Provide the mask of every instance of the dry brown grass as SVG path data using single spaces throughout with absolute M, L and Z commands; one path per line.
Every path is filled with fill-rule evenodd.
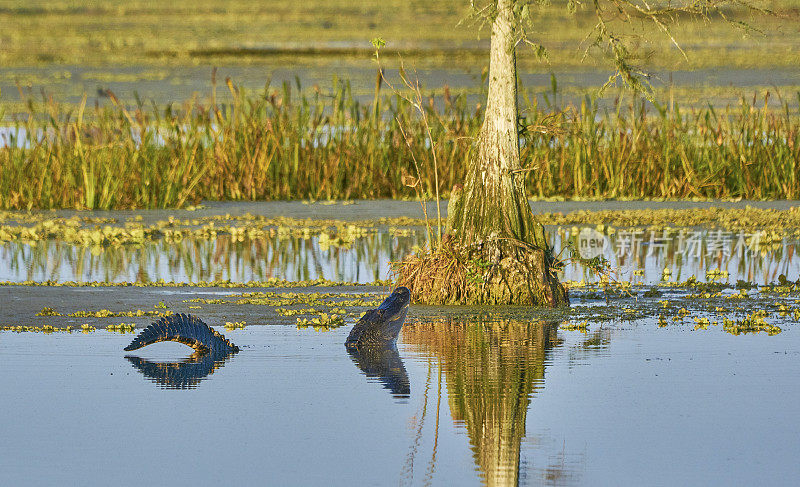
M 505 239 L 481 242 L 466 247 L 459 245 L 455 239 L 445 236 L 441 244 L 433 251 L 426 249 L 410 255 L 400 262 L 392 263 L 392 269 L 397 285 L 408 287 L 412 292 L 412 302 L 434 305 L 465 304 L 557 306 L 569 304 L 565 289 L 550 272 L 545 250 L 512 244 Z
M 450 238 L 445 238 L 437 249 L 432 251 L 426 247 L 416 253 L 411 254 L 402 261 L 390 263 L 398 286 L 408 287 L 412 292 L 412 302 L 430 304 L 455 304 L 474 300 L 479 279 L 475 264 L 467 260 L 463 252 L 459 251 Z

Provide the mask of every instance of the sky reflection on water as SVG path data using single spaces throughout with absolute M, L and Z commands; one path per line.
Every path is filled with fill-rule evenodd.
M 348 246 L 330 245 L 327 239 L 321 242 L 319 237 L 277 236 L 273 238 L 236 240 L 229 235 L 220 235 L 211 240 L 148 241 L 143 244 L 124 246 L 78 246 L 57 241 L 43 241 L 32 243 L 13 241 L 0 244 L 0 281 L 152 282 L 162 279 L 168 282 L 230 281 L 235 282 L 262 281 L 273 278 L 295 281 L 323 278 L 335 281 L 366 283 L 390 277 L 389 262 L 400 260 L 417 246 L 425 245 L 425 231 L 416 231 L 406 235 L 394 235 L 385 230 L 358 237 Z M 791 280 L 800 278 L 800 261 L 795 255 L 799 241 L 759 230 L 734 232 L 715 229 L 687 228 L 654 231 L 638 228 L 619 228 L 610 230 L 605 227 L 549 227 L 549 240 L 557 251 L 570 242 L 583 258 L 602 256 L 609 260 L 617 279 L 656 283 L 665 277 L 669 280 L 684 280 L 692 276 L 704 281 L 718 271 L 728 272 L 714 277 L 734 283 L 739 279 L 762 284 L 774 282 L 781 273 Z M 568 261 L 561 278 L 568 280 L 595 280 L 596 276 L 576 262 Z
M 188 485 L 230 483 L 284 485 L 438 485 L 712 485 L 789 485 L 798 475 L 800 392 L 794 384 L 800 371 L 800 335 L 792 326 L 773 338 L 764 334 L 736 337 L 717 330 L 697 333 L 678 328 L 660 329 L 652 318 L 626 323 L 593 324 L 589 334 L 560 330 L 551 324 L 533 322 L 534 312 L 511 319 L 474 315 L 465 307 L 460 318 L 444 318 L 433 309 L 412 308 L 410 322 L 400 337 L 399 357 L 410 386 L 406 400 L 393 398 L 382 382 L 354 365 L 343 344 L 350 326 L 322 334 L 289 326 L 253 326 L 225 333 L 243 349 L 218 370 L 199 378 L 192 388 L 156 387 L 147 376 L 134 371 L 122 350 L 131 337 L 102 331 L 86 335 L 0 334 L 0 408 L 9 413 L 0 424 L 0 462 L 8 485 L 105 485 L 111 477 L 116 485 Z M 149 362 L 176 362 L 189 348 L 164 342 L 142 352 Z

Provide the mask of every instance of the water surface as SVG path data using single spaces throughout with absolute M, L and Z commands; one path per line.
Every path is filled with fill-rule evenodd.
M 791 485 L 798 474 L 800 392 L 795 383 L 800 370 L 800 337 L 795 325 L 784 324 L 783 334 L 734 336 L 717 329 L 694 332 L 688 327 L 659 328 L 653 319 L 591 324 L 589 334 L 560 330 L 552 324 L 534 323 L 536 311 L 517 311 L 512 318 L 497 316 L 495 309 L 451 308 L 446 316 L 433 308 L 413 307 L 397 350 L 408 379 L 409 394 L 396 394 L 378 377 L 367 377 L 342 345 L 350 326 L 323 333 L 283 325 L 253 326 L 225 333 L 243 350 L 185 388 L 142 374 L 121 351 L 133 336 L 105 332 L 62 334 L 0 333 L 0 409 L 6 412 L 0 427 L 0 464 L 9 485 L 205 484 L 332 485 L 618 485 L 627 484 L 666 485 Z M 192 350 L 168 342 L 140 350 L 140 358 L 160 362 L 182 362 Z
M 55 240 L 0 242 L 0 281 L 107 282 L 151 282 L 160 280 L 183 283 L 222 281 L 244 283 L 275 278 L 298 281 L 322 278 L 334 281 L 364 283 L 387 279 L 391 276 L 390 262 L 397 262 L 428 242 L 425 229 L 411 228 L 399 233 L 385 228 L 374 229 L 345 243 L 336 243 L 336 231 L 300 236 L 280 233 L 266 238 L 251 239 L 220 235 L 212 239 L 151 240 L 135 245 L 77 245 Z M 650 283 L 666 280 L 684 280 L 692 276 L 702 280 L 712 277 L 721 281 L 735 283 L 738 279 L 764 284 L 776 281 L 781 273 L 791 280 L 800 277 L 799 241 L 795 237 L 757 229 L 745 231 L 692 227 L 655 230 L 640 227 L 614 228 L 581 225 L 548 228 L 549 241 L 566 263 L 560 275 L 561 280 L 592 281 L 599 277 L 571 256 L 587 258 L 602 256 L 612 265 L 614 279 Z M 571 244 L 575 254 L 566 248 Z
M 582 258 L 605 257 L 615 270 L 614 279 L 634 281 L 634 287 L 572 284 L 570 310 L 541 310 L 522 307 L 412 307 L 397 348 L 351 355 L 343 343 L 356 317 L 388 293 L 389 287 L 363 286 L 268 288 L 252 281 L 325 279 L 365 283 L 389 277 L 389 265 L 426 242 L 424 229 L 371 227 L 353 239 L 337 240 L 336 229 L 281 233 L 261 238 L 235 238 L 223 232 L 209 239 L 151 239 L 136 244 L 82 245 L 50 240 L 0 242 L 0 280 L 14 283 L 0 286 L 0 327 L 73 327 L 74 332 L 36 333 L 0 331 L 0 439 L 0 470 L 7 485 L 217 485 L 222 484 L 317 485 L 793 485 L 800 474 L 800 387 L 800 271 L 796 237 L 784 232 L 690 227 L 665 230 L 584 225 L 548 228 L 552 246 L 562 250 L 569 242 Z M 163 342 L 131 353 L 122 350 L 135 335 L 104 330 L 121 322 L 143 327 L 164 312 L 191 312 L 220 330 L 243 350 L 225 357 L 195 355 L 184 345 Z M 343 307 L 344 327 L 297 327 L 298 321 Z M 49 282 L 151 283 L 161 280 L 188 284 L 181 287 L 53 286 Z M 577 262 L 565 260 L 561 279 L 590 282 L 599 280 Z M 763 321 L 773 328 L 741 334 L 741 328 Z M 225 322 L 243 323 L 245 328 L 223 329 Z M 694 275 L 693 285 L 674 286 Z

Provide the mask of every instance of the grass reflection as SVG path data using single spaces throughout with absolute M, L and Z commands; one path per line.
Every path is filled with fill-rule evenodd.
M 356 283 L 369 283 L 390 278 L 389 262 L 400 261 L 417 246 L 424 245 L 424 232 L 410 230 L 403 232 L 384 228 L 366 232 L 313 233 L 309 232 L 263 232 L 253 237 L 233 232 L 183 236 L 179 238 L 156 238 L 127 243 L 89 244 L 44 237 L 39 240 L 17 238 L 0 242 L 0 281 L 104 282 L 109 283 L 163 281 L 185 283 L 230 281 L 244 283 L 275 278 L 294 282 L 319 279 Z M 797 235 L 762 230 L 730 231 L 702 227 L 655 230 L 638 227 L 618 228 L 602 225 L 588 226 L 550 226 L 550 244 L 556 249 L 565 249 L 561 254 L 566 262 L 560 280 L 594 282 L 598 276 L 575 259 L 569 259 L 568 247 L 583 258 L 602 257 L 609 261 L 618 280 L 653 284 L 670 281 L 682 281 L 694 275 L 697 279 L 734 283 L 739 279 L 762 284 L 773 282 L 782 274 L 792 279 L 800 272 L 800 260 L 796 259 Z
M 414 236 L 394 236 L 383 231 L 360 237 L 347 247 L 321 247 L 317 236 L 308 238 L 289 236 L 238 240 L 230 235 L 220 235 L 213 239 L 183 239 L 178 242 L 162 240 L 150 241 L 135 246 L 115 245 L 103 247 L 84 247 L 53 240 L 34 242 L 8 242 L 0 246 L 0 281 L 47 281 L 152 282 L 160 279 L 177 282 L 223 281 L 228 280 L 236 282 L 263 281 L 272 278 L 300 281 L 320 278 L 350 282 L 372 282 L 388 276 L 388 262 L 402 259 L 419 240 Z

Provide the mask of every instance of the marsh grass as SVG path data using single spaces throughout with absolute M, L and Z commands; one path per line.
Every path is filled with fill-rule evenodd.
M 583 103 L 578 109 L 552 114 L 538 110 L 534 103 L 527 113 L 532 114 L 528 127 L 554 127 L 558 130 L 554 136 L 527 134 L 521 160 L 528 165 L 526 184 L 529 194 L 541 197 L 553 196 L 599 198 L 694 198 L 796 199 L 799 195 L 800 155 L 797 108 L 800 104 L 800 92 L 792 103 L 781 99 L 781 110 L 775 111 L 768 109 L 769 93 L 760 99 L 755 94 L 751 100 L 742 99 L 738 106 L 722 110 L 711 108 L 683 110 L 675 104 L 671 110 L 661 106 L 649 111 L 643 103 L 617 104 L 614 110 L 601 112 L 589 102 Z
M 375 94 L 378 105 L 357 102 L 347 82 L 334 81 L 331 92 L 288 85 L 251 94 L 229 82 L 220 89 L 229 91 L 232 103 L 215 103 L 216 97 L 160 107 L 140 102 L 127 107 L 109 93 L 112 103 L 104 107 L 62 105 L 48 98 L 28 101 L 25 112 L 15 116 L 12 131 L 19 139 L 6 140 L 0 150 L 0 208 L 154 208 L 179 207 L 202 200 L 242 200 L 415 198 L 417 189 L 404 185 L 404 175 L 417 174 L 415 159 L 427 198 L 439 191 L 443 195 L 463 179 L 466 163 L 483 117 L 482 107 L 468 107 L 465 95 L 453 95 L 446 89 L 441 101 L 423 100 L 427 124 L 415 107 L 398 94 Z M 767 109 L 768 93 L 725 110 L 647 107 L 641 102 L 617 102 L 612 109 L 602 110 L 588 99 L 578 107 L 542 108 L 534 98 L 521 104 L 525 114 L 522 151 L 523 176 L 529 195 L 540 197 L 591 198 L 705 198 L 800 199 L 800 118 L 797 114 L 800 98 L 781 100 L 781 110 Z

